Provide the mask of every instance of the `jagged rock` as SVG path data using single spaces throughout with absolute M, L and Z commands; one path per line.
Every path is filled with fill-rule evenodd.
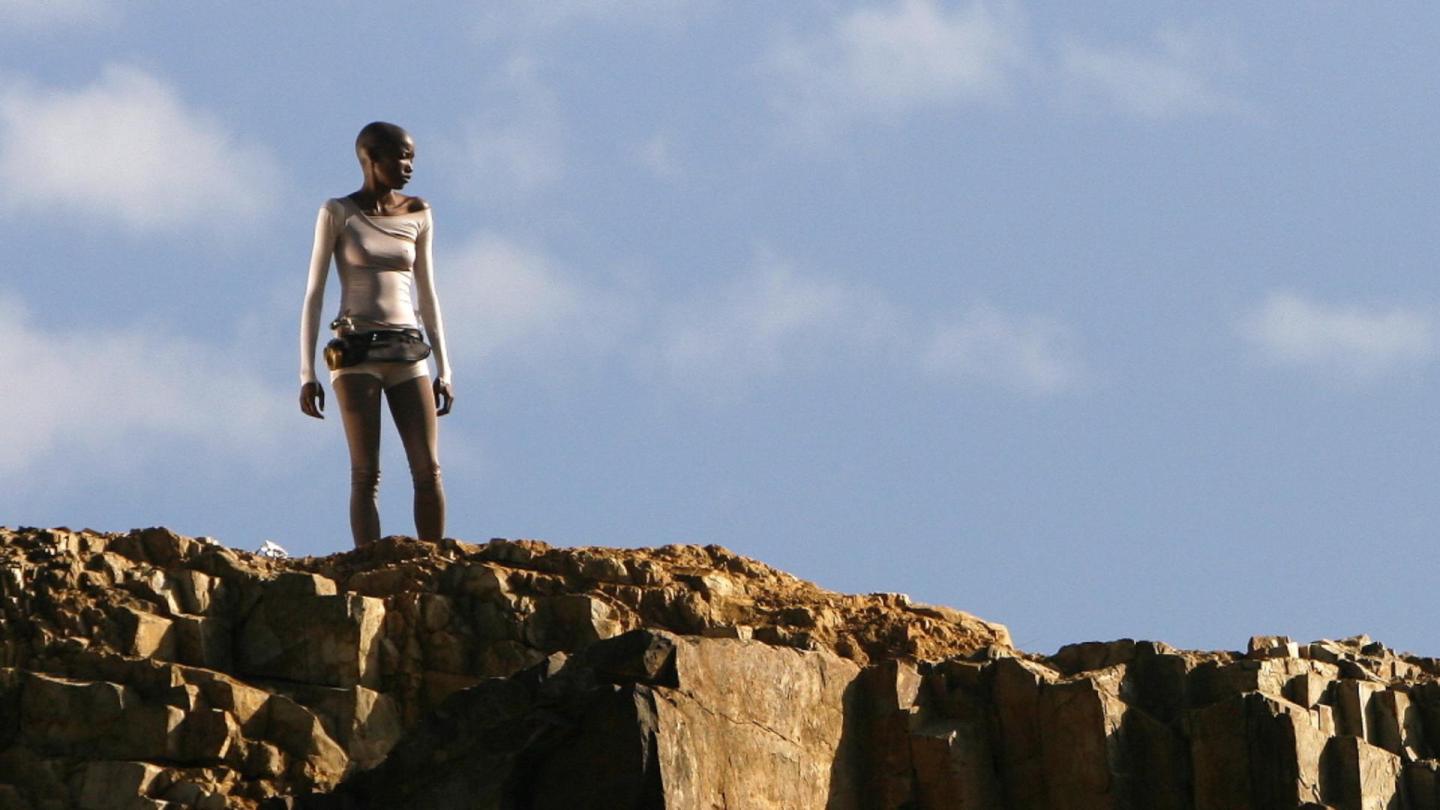
M 229 623 L 222 619 L 182 614 L 174 617 L 171 623 L 173 632 L 174 650 L 173 659 L 180 663 L 215 670 L 225 671 L 233 668 L 234 635 Z
M 320 558 L 268 559 L 154 528 L 114 535 L 56 529 L 0 530 L 0 808 L 142 807 L 498 808 L 502 807 L 991 808 L 998 810 L 1179 810 L 1289 808 L 1440 810 L 1440 660 L 1403 654 L 1363 636 L 1301 644 L 1282 636 L 1254 636 L 1242 652 L 1187 652 L 1131 639 L 1068 645 L 1049 658 L 1014 650 L 1004 628 L 952 609 L 915 603 L 901 594 L 837 595 L 717 546 L 564 550 L 533 541 L 423 544 L 396 536 L 356 551 Z
M 827 653 L 774 648 L 759 642 L 721 639 L 679 638 L 676 645 L 675 666 L 678 688 L 655 687 L 658 757 L 666 807 L 723 807 L 728 797 L 746 797 L 755 807 L 862 807 L 855 771 L 835 765 L 853 759 L 858 740 L 845 739 L 846 722 L 857 696 L 849 689 L 861 670 L 852 663 Z M 752 767 L 763 761 L 769 768 Z
M 584 654 L 570 657 L 557 671 L 538 670 L 455 694 L 397 747 L 386 763 L 343 784 L 336 795 L 360 807 L 498 807 L 523 795 L 527 806 L 565 808 L 650 807 L 804 807 L 863 808 L 857 771 L 835 765 L 855 759 L 860 740 L 846 737 L 846 723 L 860 694 L 854 686 L 860 667 L 828 653 L 778 649 L 758 642 L 668 636 L 650 631 L 598 643 Z M 402 777 L 424 763 L 454 763 L 427 781 Z M 299 806 L 327 807 L 327 800 L 313 796 Z M 627 673 L 638 677 L 615 683 Z
M 921 807 L 951 807 L 966 810 L 1003 806 L 996 742 L 990 730 L 992 718 L 989 697 L 989 668 L 984 664 L 951 660 L 921 668 L 921 684 L 911 708 L 917 709 L 909 718 L 909 746 L 915 781 L 915 798 Z
M 599 679 L 612 683 L 637 683 L 675 685 L 675 640 L 670 634 L 641 629 L 614 638 L 610 643 L 592 646 L 585 651 L 587 663 Z
M 264 737 L 275 742 L 292 761 L 292 774 L 297 780 L 328 785 L 336 783 L 348 768 L 348 754 L 334 741 L 313 710 L 285 696 L 276 694 L 267 701 L 268 711 Z
M 660 713 L 705 712 L 720 684 L 656 705 L 653 690 L 676 690 L 676 639 L 661 627 L 733 639 L 757 662 L 773 649 L 748 638 L 843 654 L 859 665 L 907 653 L 943 657 L 1009 641 L 1004 628 L 946 608 L 913 605 L 901 598 L 836 595 L 715 546 L 631 550 L 555 549 L 533 541 L 427 545 L 392 537 L 363 550 L 321 559 L 267 559 L 155 528 L 114 535 L 58 530 L 0 530 L 0 781 L 0 804 L 69 807 L 117 766 L 97 766 L 88 783 L 80 775 L 86 762 L 141 763 L 114 773 L 161 772 L 155 780 L 111 792 L 116 806 L 256 806 L 262 799 L 327 790 L 347 774 L 388 762 L 392 748 L 444 702 L 493 694 L 486 678 L 515 676 L 528 667 L 550 680 L 566 669 L 567 654 L 594 682 L 574 709 L 591 722 L 622 717 L 649 730 L 650 748 L 619 747 L 642 765 L 630 790 L 651 790 L 648 774 L 658 773 Z M 544 755 L 550 769 L 595 769 L 585 752 L 613 745 L 606 735 L 586 732 Z M 754 696 L 785 678 L 766 676 L 752 686 Z M 519 764 L 527 772 L 539 766 L 532 756 Z
M 315 575 L 290 572 L 263 589 L 260 598 L 240 625 L 237 642 L 237 668 L 248 676 L 269 677 L 339 687 L 377 683 L 379 675 L 377 638 L 386 612 L 382 600 L 350 593 L 337 595 L 334 582 Z
M 1058 679 L 1058 674 L 1045 667 L 1017 658 L 1003 658 L 992 664 L 990 698 L 998 731 L 995 736 L 1001 782 L 1007 803 L 1018 810 L 1040 810 L 1048 806 L 1049 791 L 1042 747 L 1044 731 L 1040 715 L 1040 693 L 1043 685 Z
M 1191 721 L 1191 744 L 1196 810 L 1244 810 L 1277 807 L 1295 807 L 1303 802 L 1321 802 L 1321 758 L 1328 738 L 1314 724 L 1309 712 L 1280 698 L 1251 691 L 1197 711 Z
M 178 739 L 172 758 L 178 761 L 205 764 L 226 760 L 233 749 L 242 745 L 243 733 L 240 725 L 233 715 L 223 710 L 197 708 L 187 713 L 178 730 Z
M 1433 760 L 1407 763 L 1405 767 L 1405 780 L 1406 794 L 1413 810 L 1435 810 L 1440 807 L 1440 764 Z
M 117 620 L 122 632 L 123 652 L 138 657 L 175 660 L 175 636 L 172 622 L 168 619 L 124 605 L 117 609 Z
M 38 673 L 26 673 L 26 678 L 19 687 L 19 728 L 28 746 L 47 753 L 62 753 L 73 746 L 89 744 L 122 718 L 127 704 L 125 686 L 104 682 L 84 682 Z
M 1135 641 L 1130 638 L 1109 642 L 1086 642 L 1062 646 L 1048 662 L 1054 667 L 1067 675 L 1104 669 L 1120 664 L 1127 664 L 1134 660 L 1137 653 L 1137 646 Z
M 369 768 L 379 764 L 400 737 L 403 731 L 399 709 L 388 695 L 359 685 L 344 689 L 302 685 L 287 687 L 293 699 L 313 712 L 326 732 L 359 768 Z
M 1254 658 L 1264 658 L 1281 657 L 1296 658 L 1300 657 L 1300 645 L 1291 640 L 1288 636 L 1255 636 L 1250 639 L 1247 645 L 1247 656 Z
M 542 600 L 525 624 L 525 640 L 532 646 L 543 651 L 574 649 L 599 640 L 615 636 L 624 630 L 624 625 L 612 607 L 605 601 L 584 594 L 562 594 Z
M 982 810 L 1003 806 L 990 737 L 980 723 L 960 721 L 941 721 L 918 728 L 910 738 L 911 756 L 915 773 L 915 800 L 920 807 L 962 810 Z
M 1414 706 L 1407 693 L 1393 689 L 1388 689 L 1377 694 L 1371 702 L 1371 721 L 1373 732 L 1367 739 L 1378 746 L 1409 761 L 1417 761 L 1429 757 L 1429 747 L 1425 740 L 1420 710 Z
M 920 721 L 923 679 L 916 665 L 904 659 L 880 663 L 867 669 L 860 676 L 859 687 L 861 711 L 860 722 L 850 721 L 862 729 L 861 736 L 866 742 L 864 782 L 860 790 L 868 805 L 877 808 L 897 808 L 907 805 L 915 791 L 913 754 L 909 740 L 913 727 Z
M 531 713 L 536 701 L 536 686 L 519 678 L 489 680 L 474 688 L 453 693 L 409 733 L 377 768 L 357 773 L 341 787 L 336 797 L 312 796 L 302 798 L 295 806 L 313 808 L 350 807 L 499 807 L 518 791 L 517 762 L 528 747 L 532 757 L 556 736 L 564 734 L 573 723 L 558 713 Z M 592 795 L 626 795 L 616 791 L 616 783 L 630 784 L 616 767 L 612 779 L 597 785 L 591 782 Z M 622 698 L 609 707 L 623 714 L 626 707 Z M 423 780 L 409 777 L 418 773 L 427 774 Z M 623 698 L 613 687 L 608 694 Z M 618 748 L 621 758 L 631 752 Z M 579 783 L 567 779 L 565 784 L 575 786 Z
M 163 771 L 159 766 L 144 762 L 124 761 L 92 761 L 84 764 L 77 775 L 77 786 L 74 792 L 77 806 L 83 810 L 129 810 L 133 808 L 160 807 L 159 803 L 147 798 L 146 794 Z
M 1400 757 L 1350 735 L 1331 739 L 1328 752 L 1330 758 L 1331 802 L 1341 807 L 1362 810 L 1392 810 L 1406 805 L 1404 794 L 1403 767 Z

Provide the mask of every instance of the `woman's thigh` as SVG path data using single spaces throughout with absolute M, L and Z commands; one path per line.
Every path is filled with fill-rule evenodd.
M 385 389 L 385 395 L 394 422 L 401 437 L 412 471 L 438 466 L 438 433 L 435 401 L 429 376 L 422 376 L 409 379 Z
M 333 384 L 338 402 L 350 452 L 352 467 L 360 466 L 371 467 L 378 466 L 381 419 L 380 401 L 382 389 L 380 380 L 368 374 L 345 374 L 334 379 Z

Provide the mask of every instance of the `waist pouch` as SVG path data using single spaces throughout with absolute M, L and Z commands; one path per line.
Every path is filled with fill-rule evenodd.
M 409 363 L 426 359 L 431 351 L 418 329 L 400 329 L 349 333 L 331 340 L 325 345 L 324 354 L 327 367 L 331 370 L 349 367 L 368 361 Z

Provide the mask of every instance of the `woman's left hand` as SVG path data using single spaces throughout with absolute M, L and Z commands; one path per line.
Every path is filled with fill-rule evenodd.
M 450 382 L 436 378 L 433 384 L 434 398 L 437 404 L 437 416 L 443 416 L 449 413 L 453 404 L 454 398 Z

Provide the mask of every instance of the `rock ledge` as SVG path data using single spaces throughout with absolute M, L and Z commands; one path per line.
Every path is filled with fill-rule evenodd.
M 156 528 L 113 535 L 63 529 L 0 529 L 0 810 L 176 808 L 865 808 L 1236 810 L 1271 808 L 1440 810 L 1440 661 L 1395 652 L 1365 637 L 1304 643 L 1258 635 L 1241 651 L 1195 652 L 1129 639 L 1069 645 L 1048 658 L 1014 650 L 1004 627 L 949 608 L 915 604 L 899 594 L 836 594 L 716 546 L 640 549 L 554 548 L 536 541 L 423 544 L 395 536 L 362 550 L 319 558 L 272 560 Z

